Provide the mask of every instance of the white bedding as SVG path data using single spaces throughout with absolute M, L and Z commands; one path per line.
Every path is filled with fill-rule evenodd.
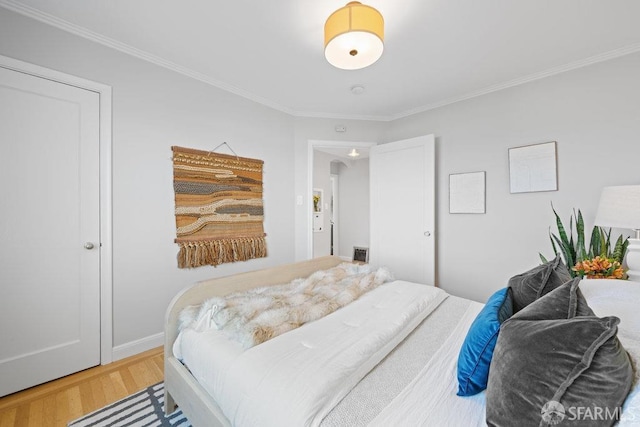
M 444 426 L 459 427 L 486 426 L 485 415 L 485 391 L 471 397 L 460 397 L 456 395 L 457 389 L 456 373 L 458 353 L 470 326 L 483 305 L 472 301 L 469 307 L 452 333 L 421 371 L 378 415 L 369 425 L 370 427 L 403 425 L 410 426 Z M 620 427 L 640 427 L 640 370 L 640 342 L 621 334 L 620 340 L 634 362 L 636 367 L 634 387 L 623 405 L 621 418 L 616 425 Z
M 472 302 L 449 337 L 422 370 L 406 388 L 386 407 L 378 415 L 369 425 L 374 426 L 442 426 L 461 427 L 486 426 L 485 417 L 485 392 L 469 397 L 460 397 L 456 395 L 457 387 L 456 374 L 458 354 L 469 328 L 483 305 L 476 302 Z
M 472 301 L 449 295 L 427 318 L 354 387 L 322 421 L 321 427 L 364 427 L 369 425 L 372 421 L 423 369 L 452 333 Z
M 381 286 L 340 310 L 320 320 L 313 322 L 245 351 L 236 343 L 232 342 L 216 329 L 200 332 L 185 328 L 174 345 L 174 354 L 185 363 L 197 380 L 214 398 L 234 426 L 287 426 L 318 425 L 325 416 L 354 386 L 448 296 L 445 292 L 437 288 L 400 281 L 395 281 Z
M 174 354 L 185 361 L 195 377 L 215 399 L 233 425 L 241 426 L 252 425 L 317 425 L 325 418 L 322 425 L 370 425 L 374 426 L 411 425 L 485 426 L 485 393 L 465 398 L 457 396 L 456 366 L 459 349 L 473 320 L 482 307 L 479 303 L 448 296 L 438 289 L 404 282 L 394 282 L 385 285 L 324 319 L 309 324 L 247 351 L 215 329 L 200 333 L 188 329 L 182 332 L 174 346 Z M 412 343 L 425 341 L 425 334 L 432 337 L 434 328 L 445 335 L 431 346 L 438 349 L 413 371 L 404 383 L 396 388 L 396 379 L 406 372 L 405 364 L 385 355 L 428 315 L 429 317 L 391 355 L 401 355 L 397 351 L 410 347 L 410 355 L 416 351 Z M 640 371 L 636 371 L 635 386 L 624 405 L 619 426 L 640 426 Z M 384 389 L 396 389 L 380 401 L 368 394 L 377 392 L 366 385 L 368 379 L 375 378 L 381 366 L 390 368 L 382 371 L 402 370 L 389 377 L 388 372 L 381 377 L 388 384 Z M 638 368 L 640 364 L 640 342 L 633 339 L 622 328 L 618 335 Z M 396 306 L 410 307 L 400 319 L 390 320 L 389 314 Z M 345 412 L 371 411 L 367 416 L 358 415 L 355 422 L 345 424 Z M 456 300 L 468 302 L 457 313 L 449 303 Z M 357 382 L 384 358 L 378 367 L 353 389 Z M 629 325 L 635 331 L 633 322 L 628 320 L 620 325 Z M 599 307 L 596 301 L 589 301 L 594 310 Z M 452 325 L 441 328 L 444 318 Z M 602 312 L 598 315 L 619 314 L 615 312 Z M 412 320 L 410 313 L 421 313 Z M 417 294 L 422 298 L 416 306 Z

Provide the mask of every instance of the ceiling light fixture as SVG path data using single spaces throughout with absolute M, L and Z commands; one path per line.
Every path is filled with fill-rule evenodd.
M 324 32 L 325 56 L 328 62 L 339 69 L 354 70 L 366 67 L 374 63 L 381 57 L 384 46 L 384 20 L 379 11 L 372 7 L 353 1 L 331 14 L 325 23 Z
M 348 157 L 349 156 L 353 158 L 360 156 L 360 154 L 355 148 L 351 148 L 353 149 L 348 153 Z

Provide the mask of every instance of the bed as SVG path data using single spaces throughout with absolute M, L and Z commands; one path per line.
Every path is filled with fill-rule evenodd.
M 167 311 L 165 334 L 165 413 L 171 413 L 178 405 L 194 427 L 244 425 L 288 425 L 355 426 L 420 425 L 487 426 L 487 395 L 485 391 L 459 397 L 459 356 L 478 320 L 491 304 L 491 298 L 486 305 L 454 296 L 436 288 L 399 281 L 388 282 L 330 315 L 247 350 L 223 340 L 217 331 L 195 332 L 188 329 L 179 334 L 180 313 L 187 307 L 201 304 L 209 298 L 266 286 L 278 285 L 341 265 L 343 260 L 330 256 L 273 268 L 204 281 L 184 290 L 173 299 Z M 602 296 L 599 287 L 581 285 L 591 304 L 606 312 L 597 315 L 606 315 L 630 300 L 626 297 L 612 306 L 613 296 Z M 625 401 L 620 424 L 631 425 L 639 420 L 637 378 L 634 388 Z M 640 338 L 630 333 L 620 338 L 631 356 L 640 352 Z M 640 329 L 634 310 L 627 307 L 622 320 L 629 330 Z M 401 311 L 401 305 L 409 312 L 386 318 L 387 312 Z M 262 365 L 263 360 L 274 360 L 276 365 Z M 346 355 L 346 359 L 337 359 L 337 355 Z M 491 420 L 490 425 L 502 425 Z

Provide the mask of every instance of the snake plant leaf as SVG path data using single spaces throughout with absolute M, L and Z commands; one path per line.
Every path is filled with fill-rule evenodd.
M 546 264 L 548 261 L 545 256 L 540 253 L 539 254 L 539 255 L 539 256 L 543 264 Z
M 561 252 L 564 258 L 566 265 L 570 272 L 572 277 L 575 277 L 575 272 L 571 268 L 576 264 L 574 260 L 575 260 L 574 256 L 571 252 L 569 246 L 565 247 L 558 236 L 552 233 L 552 236 L 561 249 Z
M 607 235 L 605 231 L 601 228 L 599 228 L 600 245 L 600 249 L 597 253 L 602 257 L 606 257 L 607 255 L 608 248 L 607 239 Z
M 611 258 L 612 255 L 611 250 L 611 229 L 610 227 L 607 233 L 606 231 L 606 237 L 605 244 L 604 253 L 607 258 Z
M 588 259 L 593 259 L 596 255 L 600 254 L 601 249 L 601 231 L 598 226 L 594 226 L 591 235 L 588 254 L 587 253 Z
M 573 214 L 570 218 L 569 231 L 570 232 L 569 237 L 569 246 L 568 244 L 567 250 L 571 253 L 573 261 L 574 260 L 575 261 L 577 257 L 576 245 L 574 241 L 573 230 L 573 224 L 574 216 Z
M 578 210 L 576 225 L 577 236 L 576 249 L 576 262 L 580 262 L 587 259 L 587 254 L 585 248 L 584 222 L 580 209 Z M 574 217 L 575 215 L 575 209 L 574 211 Z
M 577 257 L 577 253 L 575 244 L 573 240 L 573 238 L 571 238 L 569 244 L 567 248 L 567 251 L 571 254 L 571 258 L 574 262 L 578 262 L 576 261 Z
M 552 234 L 549 228 L 549 235 L 553 250 L 554 256 L 555 256 L 559 253 L 554 240 L 552 237 Z
M 628 238 L 624 240 L 623 239 L 622 235 L 620 235 L 617 240 L 613 251 L 612 258 L 616 261 L 620 262 L 621 264 L 626 252 L 626 245 L 628 245 Z
M 556 222 L 560 239 L 560 243 L 562 247 L 563 243 L 564 245 L 569 246 L 569 240 L 567 236 L 566 231 L 562 222 L 559 216 L 552 205 L 552 209 L 556 218 Z M 571 223 L 570 225 L 570 230 L 571 228 Z
M 574 217 L 573 213 L 570 217 L 569 231 L 569 235 L 570 237 L 569 242 L 571 243 L 572 247 L 574 247 L 573 245 L 574 241 L 573 234 L 573 223 Z

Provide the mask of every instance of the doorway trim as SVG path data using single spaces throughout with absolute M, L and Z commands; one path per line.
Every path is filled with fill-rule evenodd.
M 99 95 L 99 142 L 100 164 L 99 178 L 100 184 L 100 284 L 100 364 L 104 365 L 113 362 L 113 312 L 112 307 L 113 303 L 112 240 L 112 90 L 111 86 L 106 85 L 12 58 L 0 55 L 0 67 L 80 88 L 94 92 Z
M 335 215 L 339 212 L 339 174 L 330 173 L 331 193 L 330 225 L 331 239 L 331 254 L 335 255 L 339 254 L 339 215 Z
M 315 148 L 323 147 L 342 148 L 370 148 L 379 144 L 375 142 L 349 141 L 315 140 L 308 140 L 308 144 L 307 151 L 308 155 L 307 168 L 307 186 L 305 194 L 307 202 L 305 209 L 307 213 L 306 229 L 307 243 L 307 259 L 313 259 L 313 219 L 311 213 L 313 208 L 311 195 L 313 190 L 314 156 L 314 152 Z

